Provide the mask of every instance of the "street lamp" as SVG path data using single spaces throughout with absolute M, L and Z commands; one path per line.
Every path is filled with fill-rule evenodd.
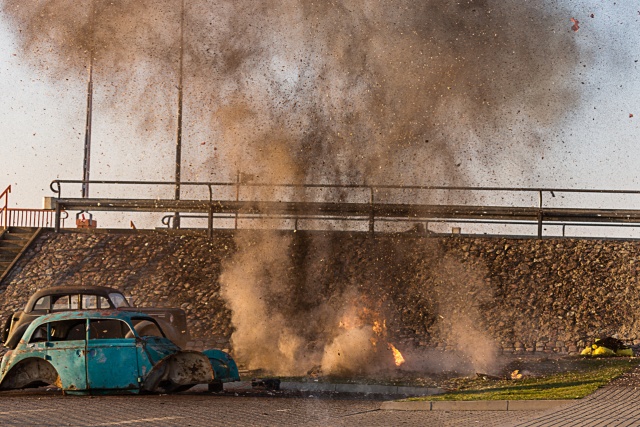
M 180 200 L 181 165 L 182 137 L 183 93 L 183 79 L 184 45 L 184 29 L 185 7 L 185 0 L 182 0 L 181 5 L 180 39 L 179 70 L 178 95 L 177 125 L 176 138 L 176 150 L 175 173 L 175 200 Z M 179 212 L 175 212 L 173 227 L 176 229 L 180 229 L 180 219 Z
M 95 12 L 93 0 L 91 3 L 89 20 L 90 38 L 90 42 L 89 51 L 90 59 L 88 71 L 87 104 L 85 135 L 84 149 L 83 172 L 82 194 L 82 198 L 89 198 L 90 164 L 91 133 L 92 117 L 93 80 L 92 80 L 94 55 L 93 22 Z

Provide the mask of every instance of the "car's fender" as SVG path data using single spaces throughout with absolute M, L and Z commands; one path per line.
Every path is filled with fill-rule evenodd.
M 209 349 L 202 352 L 208 359 L 214 371 L 216 381 L 225 383 L 226 382 L 240 381 L 239 373 L 237 365 L 231 356 L 226 352 L 216 349 Z
M 8 390 L 42 386 L 43 385 L 54 385 L 60 388 L 63 388 L 60 376 L 51 363 L 39 357 L 30 357 L 21 360 L 11 366 L 8 370 L 2 377 L 0 381 L 0 390 Z
M 171 392 L 186 389 L 197 384 L 206 384 L 211 383 L 214 379 L 214 371 L 206 355 L 196 351 L 179 351 L 164 358 L 157 363 L 145 377 L 142 386 L 143 390 L 151 392 Z

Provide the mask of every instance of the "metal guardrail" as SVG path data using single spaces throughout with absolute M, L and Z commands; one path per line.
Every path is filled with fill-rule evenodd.
M 207 213 L 208 231 L 212 233 L 214 216 L 230 214 L 234 217 L 244 216 L 290 218 L 300 218 L 356 220 L 368 220 L 370 232 L 374 232 L 376 220 L 424 222 L 465 221 L 480 223 L 523 221 L 528 224 L 538 224 L 538 237 L 542 237 L 544 224 L 564 225 L 569 223 L 584 226 L 591 224 L 598 225 L 607 223 L 640 225 L 640 209 L 567 208 L 555 206 L 548 201 L 562 194 L 640 195 L 640 190 L 601 190 L 546 188 L 435 186 L 422 186 L 315 184 L 286 184 L 258 183 L 239 179 L 235 182 L 184 182 L 148 181 L 89 181 L 85 183 L 118 186 L 126 185 L 176 188 L 178 184 L 185 188 L 192 187 L 204 189 L 208 197 L 204 199 L 109 199 L 93 199 L 63 198 L 62 186 L 68 184 L 84 184 L 82 180 L 54 180 L 50 187 L 56 195 L 56 209 L 79 210 Z M 419 203 L 416 197 L 405 203 L 401 195 L 412 191 L 446 194 L 453 199 L 453 195 L 470 193 L 475 195 L 492 196 L 503 194 L 526 194 L 530 202 L 519 206 L 493 205 L 448 204 L 443 202 Z M 272 195 L 270 200 L 267 191 L 259 195 L 261 201 L 251 197 L 260 188 L 275 190 L 293 190 L 292 195 L 307 195 L 304 201 L 283 201 Z M 324 195 L 334 197 L 328 201 L 322 197 L 308 196 L 308 191 L 327 190 Z M 470 200 L 482 198 L 474 196 Z
M 488 220 L 484 221 L 480 220 L 459 219 L 453 220 L 431 220 L 411 219 L 411 223 L 415 226 L 424 227 L 420 230 L 413 229 L 409 231 L 435 235 L 450 235 L 454 232 L 441 232 L 435 231 L 430 228 L 431 225 L 445 224 L 480 224 L 494 226 L 537 226 L 537 221 L 510 221 Z M 561 227 L 561 236 L 566 238 L 566 227 L 569 226 L 576 228 L 602 227 L 608 228 L 610 227 L 623 228 L 640 228 L 640 224 L 600 223 L 586 223 L 568 222 L 566 223 L 554 223 L 553 225 Z M 259 218 L 264 219 L 293 220 L 293 230 L 300 230 L 299 223 L 302 220 L 317 220 L 319 217 L 309 216 L 276 216 L 264 215 Z M 235 220 L 235 229 L 238 229 L 238 219 L 248 220 L 258 218 L 254 215 L 223 214 L 214 216 L 215 219 L 220 219 Z M 176 228 L 172 224 L 175 219 L 175 215 L 166 215 L 161 218 L 161 224 L 168 229 Z M 188 215 L 181 215 L 182 219 L 206 220 L 208 217 L 204 215 Z M 328 216 L 320 218 L 324 221 L 332 221 L 345 220 L 345 218 L 336 216 Z M 397 219 L 379 218 L 376 222 L 397 222 Z M 349 218 L 348 221 L 361 222 L 368 221 L 368 218 Z

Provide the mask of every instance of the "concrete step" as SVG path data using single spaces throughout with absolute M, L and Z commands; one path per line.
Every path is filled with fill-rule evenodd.
M 22 245 L 20 246 L 0 246 L 0 255 L 15 254 L 13 255 L 18 254 L 22 250 L 24 246 Z
M 8 231 L 9 233 L 20 234 L 32 234 L 36 232 L 38 228 L 34 227 L 9 227 Z
M 25 240 L 8 240 L 0 239 L 0 248 L 22 248 L 26 245 L 27 241 Z
M 34 237 L 38 230 L 38 228 L 30 227 L 10 227 L 0 238 L 0 278 L 2 278 L 8 271 L 9 266 L 15 261 L 18 256 L 25 248 L 31 239 Z
M 25 242 L 29 240 L 33 234 L 31 233 L 18 233 L 6 232 L 2 237 L 3 240 L 12 241 L 25 241 Z

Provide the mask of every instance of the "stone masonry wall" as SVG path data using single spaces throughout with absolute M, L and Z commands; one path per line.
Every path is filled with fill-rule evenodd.
M 377 235 L 374 239 L 363 233 L 287 233 L 291 236 L 289 255 L 295 268 L 283 280 L 313 282 L 318 295 L 305 295 L 306 304 L 315 299 L 318 304 L 348 287 L 359 290 L 363 301 L 385 316 L 390 335 L 402 346 L 444 348 L 448 345 L 443 328 L 443 313 L 455 317 L 461 306 L 474 306 L 480 318 L 475 319 L 504 352 L 551 352 L 574 353 L 597 336 L 617 334 L 621 338 L 640 343 L 640 285 L 638 281 L 640 241 L 568 239 L 516 239 L 468 237 L 432 237 L 416 234 Z M 41 235 L 0 285 L 0 312 L 4 315 L 22 308 L 31 294 L 44 287 L 62 285 L 104 285 L 119 288 L 139 306 L 182 307 L 187 313 L 194 348 L 211 347 L 228 348 L 232 329 L 229 310 L 220 296 L 219 278 L 222 267 L 237 250 L 232 232 L 218 232 L 212 240 L 199 235 L 143 232 L 124 234 L 62 232 L 58 234 L 46 231 Z M 443 311 L 443 306 L 452 299 L 460 301 L 454 310 Z

